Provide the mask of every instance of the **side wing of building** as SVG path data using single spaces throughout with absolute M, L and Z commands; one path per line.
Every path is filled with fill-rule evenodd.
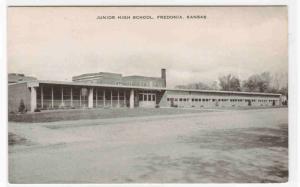
M 239 92 L 241 93 L 235 92 L 226 92 L 193 90 L 187 91 L 189 90 L 167 90 L 162 99 L 159 106 L 166 107 L 173 107 L 196 108 L 208 108 L 231 107 L 236 107 L 257 106 L 257 107 L 261 106 L 265 107 L 280 106 L 281 104 L 281 94 L 263 93 Z
M 23 102 L 27 111 L 30 111 L 31 109 L 31 92 L 27 85 L 27 82 L 23 82 L 25 83 L 21 83 L 9 84 L 8 87 L 8 112 L 18 112 L 21 102 Z

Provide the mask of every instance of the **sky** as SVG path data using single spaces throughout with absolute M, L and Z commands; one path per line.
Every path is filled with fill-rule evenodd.
M 160 77 L 160 68 L 167 68 L 167 83 L 169 87 L 197 82 L 208 82 L 217 80 L 219 76 L 231 73 L 243 80 L 247 79 L 250 75 L 267 71 L 273 74 L 288 74 L 288 28 L 287 7 L 276 7 L 9 7 L 8 12 L 8 73 L 23 73 L 29 76 L 34 76 L 42 80 L 71 81 L 73 76 L 85 73 L 106 72 L 113 72 L 125 75 L 139 75 Z M 109 19 L 97 19 L 98 16 L 120 16 L 151 16 L 155 19 L 131 19 L 127 20 Z M 157 16 L 178 16 L 181 15 L 184 19 L 157 19 Z M 207 19 L 186 19 L 187 15 L 205 15 Z

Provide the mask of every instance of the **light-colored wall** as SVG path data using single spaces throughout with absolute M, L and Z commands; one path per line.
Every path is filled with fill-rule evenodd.
M 248 100 L 251 100 L 251 106 L 273 106 L 273 100 L 275 100 L 275 106 L 280 106 L 280 97 L 269 96 L 243 95 L 216 94 L 212 93 L 201 93 L 185 91 L 166 91 L 160 104 L 161 107 L 171 107 L 171 100 L 168 101 L 168 98 L 174 98 L 174 105 L 177 105 L 179 107 L 188 107 L 203 108 L 201 107 L 208 108 L 229 107 L 248 106 Z M 210 101 L 202 101 L 202 99 L 207 99 Z M 195 99 L 201 99 L 201 101 L 195 101 Z M 222 101 L 222 99 L 226 99 L 226 101 Z M 186 101 L 183 100 L 185 97 Z M 182 98 L 182 101 L 179 99 Z M 194 101 L 191 100 L 194 99 Z M 221 101 L 218 100 L 221 99 Z
M 27 86 L 27 83 L 19 83 L 21 84 L 16 84 L 8 85 L 8 112 L 18 112 L 19 107 L 20 105 L 21 99 L 23 99 L 25 107 L 26 107 L 27 111 L 30 111 L 30 90 Z
M 154 108 L 156 104 L 155 101 L 139 101 L 139 107 L 148 108 Z

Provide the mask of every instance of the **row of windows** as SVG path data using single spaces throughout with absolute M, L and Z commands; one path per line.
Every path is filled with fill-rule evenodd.
M 252 102 L 269 102 L 267 101 L 272 102 L 276 100 L 262 100 L 258 99 L 260 100 L 252 99 L 219 99 L 211 98 L 213 99 L 209 98 L 192 98 L 191 101 L 194 102 L 210 102 L 208 101 L 214 102 L 218 101 L 219 102 L 228 102 L 226 101 L 235 102 L 243 102 L 243 101 L 247 102 L 251 101 Z M 177 101 L 184 102 L 188 102 L 191 100 L 188 98 L 167 98 L 167 101 L 172 101 L 172 100 L 176 102 Z
M 151 87 L 160 87 L 163 85 L 159 82 L 153 81 L 148 82 L 147 80 L 147 82 L 137 81 L 127 81 L 129 82 L 124 82 L 119 84 L 119 85 L 123 85 L 136 86 Z
M 139 94 L 139 101 L 155 101 L 155 94 Z

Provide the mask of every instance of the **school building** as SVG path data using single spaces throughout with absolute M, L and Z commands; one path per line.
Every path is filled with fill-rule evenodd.
M 84 74 L 72 77 L 72 82 L 60 81 L 53 81 L 35 80 L 14 82 L 8 84 L 8 112 L 18 112 L 20 103 L 23 102 L 27 111 L 33 112 L 43 110 L 68 109 L 81 108 L 95 108 L 126 107 L 130 108 L 139 107 L 174 107 L 209 108 L 235 107 L 244 106 L 252 107 L 253 106 L 267 106 L 272 107 L 281 105 L 281 94 L 226 91 L 201 90 L 179 89 L 172 89 L 167 87 L 166 80 L 166 69 L 161 69 L 161 77 L 129 76 L 122 76 L 122 74 L 110 73 L 104 72 Z

